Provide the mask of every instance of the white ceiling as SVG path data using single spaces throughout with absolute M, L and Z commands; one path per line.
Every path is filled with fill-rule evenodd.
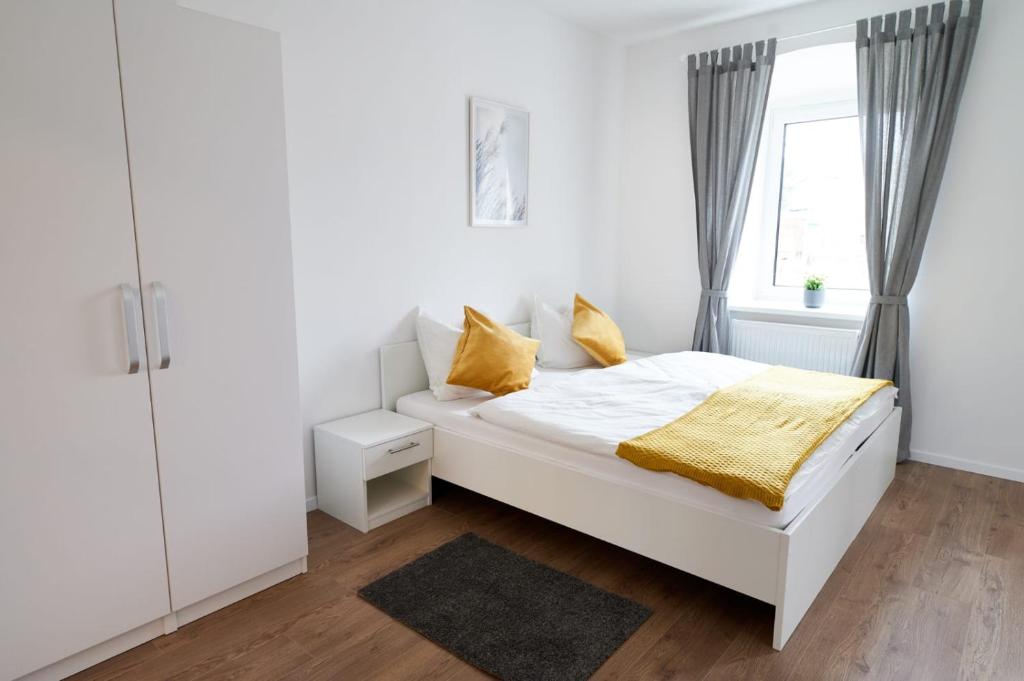
M 532 0 L 535 4 L 556 15 L 595 31 L 626 42 L 631 42 L 672 32 L 740 18 L 785 7 L 807 3 L 815 0 Z

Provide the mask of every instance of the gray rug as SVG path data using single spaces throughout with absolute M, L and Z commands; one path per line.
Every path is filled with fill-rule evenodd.
M 648 608 L 519 555 L 467 533 L 359 590 L 359 595 L 378 608 L 478 668 L 506 681 L 566 681 L 587 679 L 652 614 Z

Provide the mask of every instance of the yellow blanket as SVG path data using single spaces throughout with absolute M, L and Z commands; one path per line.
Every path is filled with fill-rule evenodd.
M 858 378 L 782 367 L 774 367 L 742 382 L 715 392 L 693 410 L 673 422 L 619 445 L 616 454 L 641 467 L 657 471 L 670 471 L 717 489 L 731 496 L 759 501 L 772 510 L 781 510 L 789 482 L 810 454 L 863 403 L 891 381 Z

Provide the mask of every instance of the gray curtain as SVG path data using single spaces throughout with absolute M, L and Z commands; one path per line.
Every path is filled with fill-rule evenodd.
M 982 2 L 974 0 L 965 15 L 960 0 L 926 7 L 861 20 L 857 24 L 858 99 L 866 182 L 866 243 L 871 297 L 851 374 L 893 380 L 899 390 L 898 403 L 903 409 L 898 458 L 908 458 L 912 416 L 909 352 L 909 311 L 906 299 L 916 279 L 950 145 L 953 129 L 977 34 Z
M 725 353 L 729 350 L 729 320 L 726 293 L 745 218 L 775 59 L 776 39 L 688 56 L 688 65 L 690 141 L 697 224 L 698 263 L 702 289 L 692 344 L 692 350 Z

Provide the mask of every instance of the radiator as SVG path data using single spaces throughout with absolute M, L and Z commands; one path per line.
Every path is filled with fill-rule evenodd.
M 769 364 L 844 374 L 848 374 L 856 351 L 858 330 L 807 326 L 744 320 L 733 320 L 731 330 L 731 355 Z

